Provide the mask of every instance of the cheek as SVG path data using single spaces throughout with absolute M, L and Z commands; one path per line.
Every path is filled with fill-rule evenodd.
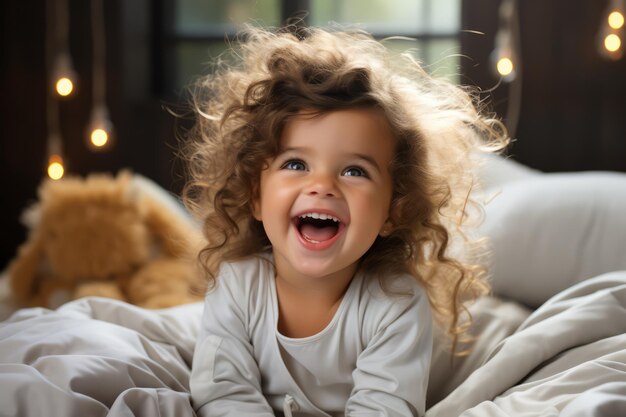
M 378 190 L 374 192 L 369 192 L 363 195 L 360 195 L 356 200 L 356 204 L 360 212 L 363 213 L 361 217 L 363 222 L 365 222 L 370 227 L 375 228 L 380 225 L 381 225 L 388 219 L 390 210 L 391 196 L 386 193 L 382 193 Z
M 284 215 L 288 211 L 293 200 L 294 188 L 288 182 L 276 175 L 268 175 L 262 179 L 259 194 L 259 198 L 255 201 L 259 211 L 266 216 L 278 214 Z
M 272 175 L 266 170 L 262 170 L 259 178 L 258 185 L 254 188 L 253 199 L 254 216 L 257 220 L 262 221 L 263 214 L 266 210 L 267 203 L 272 201 L 272 190 L 277 186 L 272 183 Z
M 385 184 L 375 189 L 370 195 L 371 203 L 374 207 L 385 215 L 386 219 L 390 210 L 393 191 L 393 185 L 390 178 L 383 183 Z

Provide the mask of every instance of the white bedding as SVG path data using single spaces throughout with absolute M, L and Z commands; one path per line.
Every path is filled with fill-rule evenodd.
M 64 305 L 56 311 L 41 309 L 22 309 L 0 325 L 0 415 L 23 416 L 167 416 L 194 416 L 189 399 L 189 370 L 202 308 L 201 304 L 192 304 L 162 311 L 145 310 L 122 302 L 103 298 L 87 298 Z
M 428 410 L 427 416 L 501 417 L 508 416 L 626 416 L 626 271 L 603 275 L 583 282 L 558 294 L 529 316 L 515 333 L 504 339 L 488 357 L 486 361 L 446 398 Z
M 144 310 L 118 301 L 101 298 L 88 298 L 69 303 L 55 311 L 40 309 L 22 309 L 0 325 L 0 415 L 41 416 L 194 416 L 188 392 L 189 369 L 201 313 L 201 303 L 158 311 Z M 447 392 L 430 392 L 432 396 L 446 396 L 429 410 L 427 416 L 569 416 L 626 416 L 626 271 L 604 275 L 582 282 L 556 296 L 530 315 L 514 333 L 508 336 L 497 328 L 489 331 L 489 324 L 498 317 L 490 315 L 495 309 L 510 306 L 510 302 L 499 300 L 476 304 L 473 313 L 485 331 L 471 357 L 452 371 L 436 360 L 430 375 L 436 388 Z M 461 384 L 449 395 L 444 395 L 455 387 L 440 382 L 453 380 Z M 464 374 L 457 379 L 451 372 Z

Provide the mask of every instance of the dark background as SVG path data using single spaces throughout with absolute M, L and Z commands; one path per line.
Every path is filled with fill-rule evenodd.
M 509 154 L 518 161 L 542 171 L 626 170 L 626 58 L 612 62 L 601 57 L 597 48 L 597 34 L 607 2 L 598 0 L 522 0 L 519 4 L 523 83 L 520 118 Z M 176 194 L 183 184 L 181 165 L 176 159 L 177 132 L 190 122 L 174 118 L 164 107 L 176 108 L 181 92 L 172 90 L 168 81 L 167 24 L 169 18 L 167 1 L 129 0 L 104 0 L 107 31 L 107 102 L 115 127 L 116 143 L 108 153 L 93 153 L 86 147 L 84 123 L 71 123 L 76 120 L 87 121 L 91 107 L 91 63 L 90 4 L 84 0 L 70 0 L 70 46 L 75 68 L 80 75 L 80 94 L 59 104 L 67 173 L 83 175 L 97 170 L 114 172 L 127 167 L 154 180 Z M 15 256 L 17 246 L 25 240 L 25 229 L 18 221 L 21 211 L 36 198 L 36 189 L 45 174 L 47 132 L 45 98 L 47 83 L 45 72 L 45 0 L 5 0 L 0 4 L 1 56 L 0 186 L 2 191 L 0 270 Z M 491 99 L 493 108 L 501 117 L 506 117 L 510 85 L 499 83 L 488 67 L 498 20 L 499 0 L 463 0 L 461 29 L 472 30 L 461 34 L 462 60 L 462 83 L 479 85 Z

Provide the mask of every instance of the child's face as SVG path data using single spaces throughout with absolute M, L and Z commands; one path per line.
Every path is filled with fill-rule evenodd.
M 254 206 L 255 217 L 262 222 L 272 246 L 278 275 L 282 277 L 305 278 L 350 278 L 356 270 L 358 261 L 371 246 L 376 238 L 387 226 L 392 194 L 392 180 L 389 168 L 394 152 L 395 142 L 384 116 L 375 109 L 351 109 L 332 112 L 315 117 L 301 116 L 287 123 L 281 139 L 281 150 L 277 157 L 269 161 L 269 167 L 261 172 L 260 197 Z

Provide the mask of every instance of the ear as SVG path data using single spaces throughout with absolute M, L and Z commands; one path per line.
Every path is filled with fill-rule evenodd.
M 388 217 L 381 227 L 379 232 L 379 236 L 384 237 L 388 237 L 394 230 L 396 222 L 393 220 L 399 217 L 400 208 L 397 201 L 392 201 L 390 205 Z
M 168 255 L 176 257 L 194 254 L 200 249 L 202 239 L 199 225 L 196 228 L 190 218 L 184 218 L 181 213 L 175 213 L 167 207 L 149 198 L 142 198 L 140 204 L 144 205 L 145 213 L 145 220 L 149 229 L 158 239 L 161 242 L 163 251 Z
M 382 226 L 379 232 L 379 236 L 384 237 L 388 237 L 393 231 L 393 225 L 392 220 L 388 218 Z
M 38 290 L 37 285 L 42 280 L 40 276 L 44 254 L 44 249 L 43 240 L 40 236 L 40 232 L 31 235 L 28 241 L 19 247 L 17 256 L 8 266 L 9 283 L 12 293 L 16 298 L 19 303 L 28 304 Z
M 253 184 L 250 192 L 252 196 L 250 200 L 250 209 L 253 217 L 258 221 L 262 221 L 261 199 L 260 192 L 260 180 Z
M 258 221 L 262 221 L 262 213 L 261 206 L 259 198 L 254 198 L 252 202 L 251 203 L 251 209 L 253 217 Z

